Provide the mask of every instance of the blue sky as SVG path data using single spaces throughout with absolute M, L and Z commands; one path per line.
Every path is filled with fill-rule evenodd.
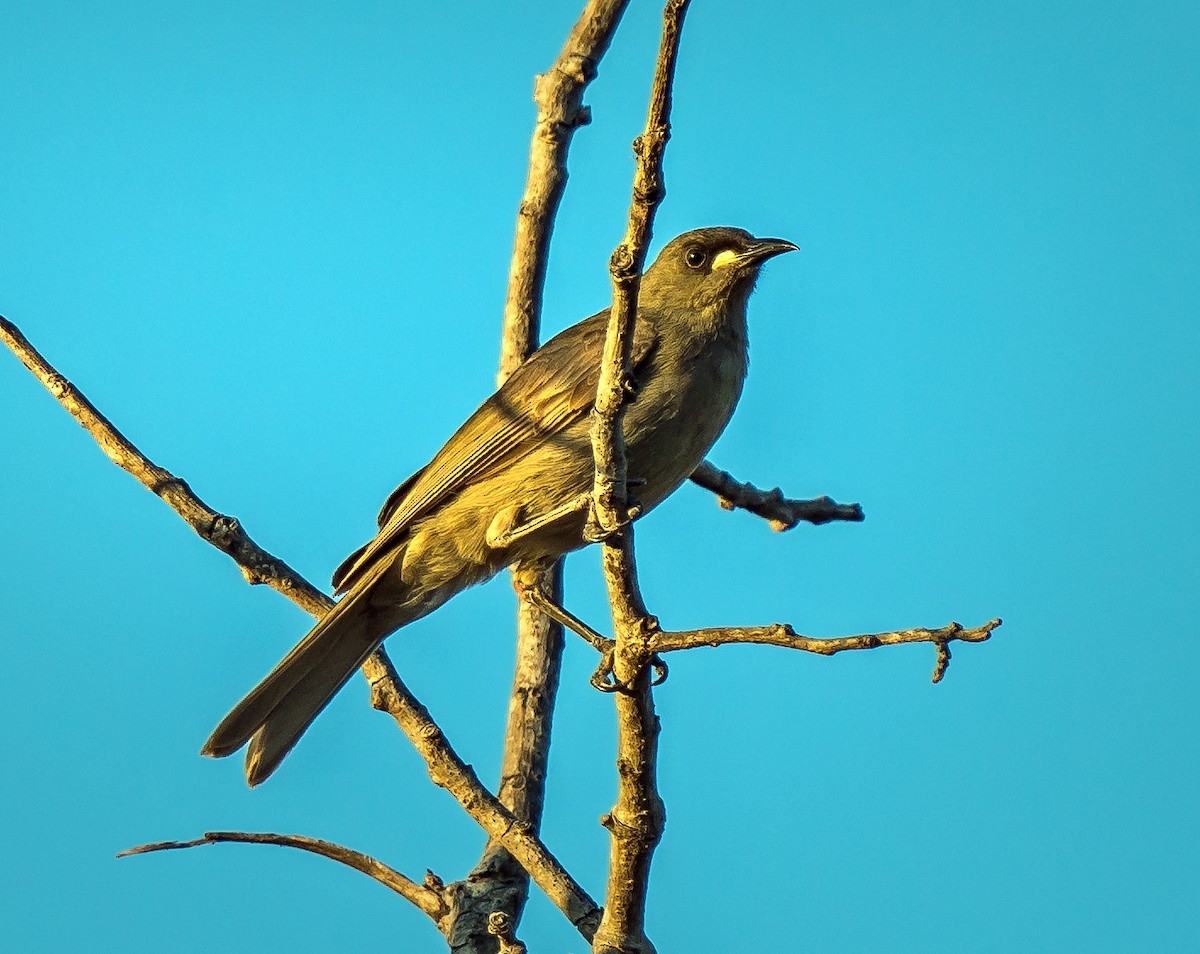
M 1190 951 L 1197 934 L 1197 642 L 1200 256 L 1200 7 L 1181 3 L 840 4 L 695 3 L 685 30 L 657 242 L 696 225 L 729 224 L 794 240 L 803 250 L 769 264 L 751 307 L 752 373 L 740 409 L 711 459 L 746 480 L 863 503 L 867 522 L 776 534 L 689 486 L 638 526 L 641 576 L 649 606 L 671 628 L 784 620 L 815 636 L 1005 617 L 992 643 L 958 649 L 945 683 L 931 687 L 929 646 L 819 659 L 755 646 L 696 651 L 676 659 L 658 698 L 668 828 L 654 864 L 649 929 L 661 950 Z M 317 583 L 370 533 L 376 507 L 490 391 L 506 272 L 532 121 L 531 79 L 555 57 L 578 4 L 63 4 L 9 0 L 0 15 L 0 308 L 144 450 Z M 274 779 L 251 793 L 235 760 L 214 763 L 195 754 L 217 719 L 308 628 L 304 615 L 272 591 L 247 588 L 232 565 L 107 459 L 14 360 L 0 357 L 3 780 L 0 948 L 25 951 L 323 951 L 400 937 L 406 950 L 440 949 L 426 919 L 359 874 L 296 852 L 234 845 L 115 861 L 122 847 L 222 828 L 300 832 L 365 850 L 411 875 L 463 876 L 483 839 L 355 682 L 327 711 Z M 658 6 L 635 1 L 588 97 L 596 122 L 576 136 L 545 301 L 550 333 L 607 305 L 606 257 L 620 238 L 658 28 Z M 512 592 L 501 579 L 464 595 L 388 644 L 402 673 L 484 780 L 495 781 L 511 665 Z M 596 820 L 614 799 L 612 701 L 588 688 L 592 651 L 570 645 L 556 724 L 544 837 L 593 895 L 602 894 L 608 839 Z M 580 938 L 536 892 L 521 934 L 533 951 L 583 951 Z M 607 619 L 595 552 L 570 559 L 567 602 L 586 619 Z

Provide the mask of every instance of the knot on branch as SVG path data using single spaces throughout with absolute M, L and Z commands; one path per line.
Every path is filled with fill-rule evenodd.
M 653 639 L 662 629 L 661 624 L 657 616 L 650 614 L 637 619 L 637 635 L 644 648 L 649 649 Z
M 643 806 L 627 814 L 628 819 L 621 819 L 616 816 L 615 811 L 606 812 L 600 818 L 601 825 L 618 837 L 637 839 L 645 844 L 656 845 L 661 839 L 665 828 L 666 812 L 661 798 L 654 794 L 649 794 Z M 622 769 L 622 763 L 618 759 L 618 769 Z
M 390 673 L 385 669 L 369 677 L 370 695 L 370 706 L 377 711 L 393 714 L 397 703 L 397 690 Z M 433 726 L 434 732 L 430 732 L 431 723 L 420 726 L 419 733 L 427 739 L 431 739 L 437 734 L 435 725 Z
M 492 911 L 488 917 L 488 933 L 498 938 L 499 942 L 498 954 L 526 954 L 527 947 L 513 935 L 514 926 L 511 917 L 505 911 Z
M 233 516 L 217 514 L 212 521 L 209 532 L 209 537 L 215 545 L 224 550 L 228 550 L 238 538 L 242 536 L 243 531 L 239 520 Z
M 640 159 L 656 166 L 660 163 L 662 154 L 671 134 L 671 128 L 669 123 L 663 123 L 652 127 L 635 138 L 632 145 L 636 156 Z
M 554 69 L 560 72 L 575 83 L 581 85 L 587 84 L 598 75 L 598 64 L 594 58 L 576 53 L 571 53 L 556 63 Z
M 667 194 L 665 186 L 659 176 L 650 176 L 645 183 L 639 184 L 635 189 L 635 196 L 638 201 L 650 205 L 656 205 L 661 203 Z
M 589 105 L 582 104 L 568 116 L 568 121 L 573 128 L 577 128 L 588 125 L 592 122 L 592 113 Z
M 554 119 L 547 119 L 538 123 L 537 130 L 538 137 L 557 146 L 571 136 L 576 129 L 591 123 L 591 112 L 589 107 L 582 105 L 577 108 L 566 111 L 562 117 Z
M 614 280 L 621 283 L 627 283 L 633 281 L 638 274 L 633 250 L 628 243 L 622 242 L 616 248 L 610 257 L 609 270 Z
M 71 390 L 72 386 L 68 379 L 64 376 L 58 373 L 54 373 L 47 376 L 45 380 L 45 387 L 53 394 L 56 399 L 60 399 Z
M 169 497 L 181 495 L 188 496 L 192 494 L 191 489 L 186 481 L 160 468 L 154 468 L 154 477 L 145 484 L 152 492 L 161 498 L 165 499 Z

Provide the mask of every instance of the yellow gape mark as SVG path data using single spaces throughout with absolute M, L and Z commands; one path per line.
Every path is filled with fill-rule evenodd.
M 736 263 L 739 257 L 737 252 L 731 249 L 726 249 L 717 253 L 712 260 L 712 271 L 730 264 Z

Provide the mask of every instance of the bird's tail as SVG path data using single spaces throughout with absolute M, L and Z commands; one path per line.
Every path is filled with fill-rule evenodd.
M 330 609 L 296 647 L 222 720 L 200 751 L 204 756 L 227 757 L 248 743 L 245 767 L 247 782 L 252 788 L 270 776 L 316 717 L 397 624 L 382 632 L 366 598 L 374 579 L 364 579 Z

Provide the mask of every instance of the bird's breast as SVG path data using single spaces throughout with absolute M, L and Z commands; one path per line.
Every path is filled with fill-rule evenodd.
M 727 425 L 740 396 L 747 369 L 745 341 L 717 340 L 712 346 L 690 352 L 660 354 L 639 380 L 640 390 L 626 412 L 625 427 L 629 477 L 646 482 L 632 491 L 645 508 L 653 507 L 678 487 L 698 466 Z

